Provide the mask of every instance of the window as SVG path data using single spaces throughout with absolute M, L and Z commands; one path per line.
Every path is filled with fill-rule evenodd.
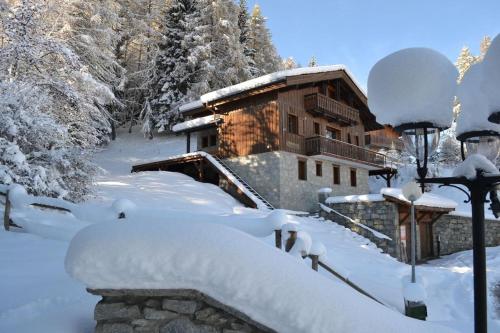
M 340 140 L 341 136 L 341 134 L 340 130 L 329 127 L 327 127 L 326 130 L 326 137 L 330 139 L 333 139 Z
M 209 144 L 209 140 L 208 136 L 204 136 L 203 138 L 202 136 L 202 148 L 207 148 Z
M 320 135 L 320 124 L 316 122 L 314 122 L 314 134 L 316 135 Z
M 365 143 L 366 145 L 370 145 L 371 143 L 371 135 L 367 134 L 369 135 L 365 135 Z
M 351 136 L 349 132 L 347 135 L 347 141 L 350 145 L 352 143 L 351 138 Z
M 334 165 L 333 168 L 333 184 L 335 185 L 339 185 L 340 183 L 340 167 Z
M 350 182 L 352 187 L 356 187 L 357 185 L 357 174 L 356 169 L 351 169 L 350 172 Z
M 297 116 L 290 114 L 288 114 L 288 131 L 289 133 L 298 134 L 298 120 Z
M 360 143 L 359 136 L 355 136 L 355 142 L 357 146 L 360 146 Z
M 307 164 L 305 160 L 299 160 L 298 163 L 298 179 L 301 180 L 307 180 Z
M 211 135 L 210 138 L 210 146 L 216 146 L 217 144 L 217 136 L 215 135 Z
M 317 161 L 316 164 L 316 176 L 321 177 L 322 177 L 322 162 Z

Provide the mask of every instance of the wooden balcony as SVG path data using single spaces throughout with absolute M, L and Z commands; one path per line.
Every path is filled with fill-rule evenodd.
M 312 115 L 318 117 L 324 117 L 329 121 L 338 123 L 342 126 L 353 126 L 358 124 L 359 120 L 359 111 L 355 109 L 319 93 L 312 94 L 304 95 L 304 106 L 306 111 Z
M 306 155 L 312 156 L 315 155 L 325 155 L 353 161 L 382 168 L 387 167 L 387 159 L 386 155 L 367 149 L 341 141 L 320 136 L 305 138 L 305 147 Z

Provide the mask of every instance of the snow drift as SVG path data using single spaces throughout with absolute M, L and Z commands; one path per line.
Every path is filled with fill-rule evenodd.
M 77 234 L 70 244 L 64 264 L 68 273 L 91 288 L 112 288 L 145 289 L 149 288 L 170 289 L 181 288 L 196 289 L 216 299 L 245 313 L 257 321 L 281 332 L 401 332 L 450 332 L 445 328 L 408 318 L 356 293 L 347 287 L 326 278 L 300 263 L 293 257 L 243 232 L 220 225 L 210 225 L 195 223 L 174 223 L 154 224 L 128 220 L 124 223 L 110 222 L 97 224 L 87 227 Z M 359 320 L 359 312 L 364 314 L 363 320 Z

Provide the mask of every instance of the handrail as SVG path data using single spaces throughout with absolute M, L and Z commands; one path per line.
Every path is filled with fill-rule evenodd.
M 392 238 L 359 222 L 337 211 L 332 208 L 325 205 L 321 203 L 319 203 L 321 209 L 326 212 L 329 213 L 333 213 L 347 220 L 353 224 L 354 224 L 370 232 L 376 237 L 382 239 L 386 239 L 392 242 Z

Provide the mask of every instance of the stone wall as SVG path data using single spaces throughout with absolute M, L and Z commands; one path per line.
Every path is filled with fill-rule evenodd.
M 97 323 L 95 333 L 230 333 L 265 332 L 274 332 L 274 331 L 254 321 L 246 315 L 219 302 L 195 290 L 88 290 L 93 294 L 104 297 L 96 306 L 94 316 Z
M 434 253 L 437 253 L 437 241 L 439 235 L 440 237 L 440 254 L 443 255 L 472 249 L 472 225 L 471 218 L 467 217 L 450 214 L 447 214 L 438 219 L 433 225 Z M 485 220 L 485 236 L 486 246 L 496 246 L 500 245 L 500 221 L 496 220 Z
M 318 212 L 317 191 L 322 188 L 328 187 L 333 189 L 332 195 L 350 195 L 368 193 L 368 169 L 343 164 L 345 161 L 331 159 L 327 157 L 310 157 L 279 151 L 226 159 L 224 162 L 235 171 L 251 186 L 275 207 L 300 211 Z M 307 159 L 307 180 L 298 180 L 298 158 Z M 340 184 L 333 184 L 333 165 L 340 166 Z M 350 184 L 350 168 L 355 168 L 357 173 L 357 186 L 353 187 Z M 316 161 L 322 162 L 322 176 L 316 176 Z
M 334 221 L 369 239 L 386 253 L 398 259 L 401 259 L 400 240 L 399 217 L 397 205 L 393 203 L 385 201 L 375 201 L 371 202 L 336 203 L 328 205 L 333 209 L 342 214 L 349 217 L 354 220 L 359 220 L 359 222 L 390 237 L 392 241 L 375 237 L 371 232 L 357 226 L 346 219 L 334 213 L 327 213 L 323 211 L 321 215 L 327 219 Z

